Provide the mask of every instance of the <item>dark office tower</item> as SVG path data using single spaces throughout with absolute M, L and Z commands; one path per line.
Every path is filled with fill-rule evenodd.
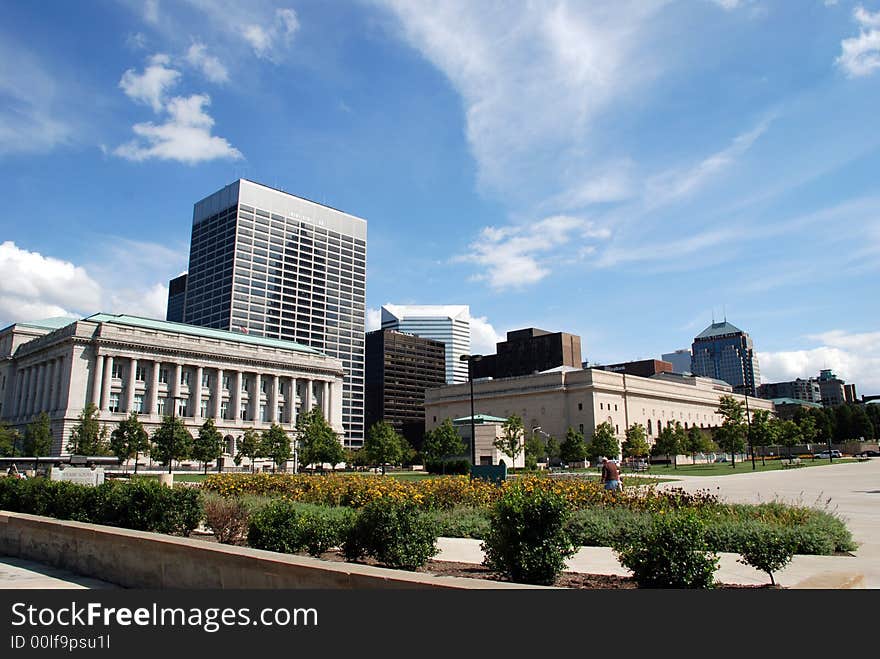
M 195 204 L 184 317 L 187 323 L 294 341 L 316 349 L 343 362 L 343 422 L 346 446 L 359 447 L 363 443 L 364 333 L 367 221 L 355 216 L 242 178 Z
M 366 334 L 366 371 L 365 426 L 367 430 L 378 421 L 388 422 L 416 448 L 421 448 L 425 427 L 424 407 L 425 393 L 427 389 L 443 386 L 446 382 L 446 345 L 442 342 L 392 330 L 377 330 Z
M 719 379 L 731 385 L 736 393 L 757 396 L 757 388 L 760 383 L 760 375 L 757 356 L 754 350 L 752 340 L 749 335 L 726 321 L 713 323 L 696 337 L 692 345 L 692 366 L 691 370 L 694 375 Z
M 485 356 L 474 364 L 474 376 L 478 378 L 485 377 L 499 378 L 526 375 L 562 366 L 582 368 L 580 336 L 560 332 L 552 333 L 535 327 L 507 332 L 507 340 L 496 344 L 496 354 Z
M 187 274 L 183 274 L 169 281 L 169 290 L 166 317 L 166 321 L 179 322 L 183 322 L 185 297 L 186 291 Z

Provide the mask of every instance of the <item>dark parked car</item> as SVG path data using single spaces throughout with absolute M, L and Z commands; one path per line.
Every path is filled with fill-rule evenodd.
M 874 450 L 866 450 L 858 454 L 859 457 L 880 457 L 880 451 Z

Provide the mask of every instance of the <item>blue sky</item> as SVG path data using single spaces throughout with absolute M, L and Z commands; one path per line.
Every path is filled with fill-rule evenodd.
M 111 311 L 163 316 L 168 280 L 186 269 L 193 202 L 243 176 L 368 219 L 368 306 L 372 323 L 383 303 L 469 304 L 474 318 L 474 351 L 486 352 L 508 330 L 529 326 L 581 334 L 585 360 L 607 362 L 650 357 L 685 346 L 713 319 L 724 317 L 753 335 L 765 381 L 805 377 L 831 367 L 865 393 L 880 393 L 880 120 L 880 1 L 663 0 L 462 2 L 229 0 L 92 0 L 80 2 L 4 2 L 0 36 L 0 161 L 5 205 L 0 236 L 0 324 L 52 315 Z

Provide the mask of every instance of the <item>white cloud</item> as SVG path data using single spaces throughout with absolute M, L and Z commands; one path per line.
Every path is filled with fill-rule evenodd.
M 563 251 L 571 258 L 588 253 L 583 249 L 598 240 L 604 240 L 610 237 L 610 230 L 595 225 L 592 221 L 572 216 L 556 215 L 528 225 L 510 225 L 502 228 L 486 227 L 470 246 L 471 253 L 453 260 L 476 263 L 487 271 L 476 276 L 477 280 L 486 280 L 494 289 L 516 288 L 536 283 L 550 274 L 552 264 L 559 262 Z
M 277 62 L 278 57 L 277 50 L 288 47 L 300 26 L 297 14 L 292 8 L 280 8 L 275 11 L 274 19 L 267 24 L 250 23 L 244 29 L 243 35 L 252 48 L 257 57 Z
M 234 147 L 224 138 L 210 134 L 215 120 L 206 113 L 204 108 L 211 103 L 208 95 L 198 94 L 187 97 L 174 97 L 167 104 L 168 119 L 165 123 L 156 125 L 152 122 L 141 123 L 133 125 L 133 131 L 139 138 L 117 147 L 114 152 L 118 156 L 135 161 L 142 161 L 150 159 L 173 160 L 189 164 L 218 159 L 238 159 L 243 157 L 240 151 Z
M 365 331 L 370 332 L 381 328 L 381 309 L 377 308 L 368 308 L 366 312 L 365 325 Z
M 6 323 L 82 313 L 96 312 L 100 299 L 100 286 L 84 269 L 70 262 L 28 251 L 17 246 L 14 242 L 7 241 L 0 244 L 0 271 L 3 275 L 0 279 L 0 318 Z
M 138 73 L 133 69 L 128 69 L 123 75 L 118 85 L 131 99 L 151 106 L 156 114 L 164 108 L 166 93 L 177 84 L 181 75 L 180 72 L 170 67 L 170 57 L 166 54 L 159 53 L 150 57 L 143 73 Z
M 856 77 L 867 76 L 880 67 L 880 11 L 872 13 L 859 6 L 854 10 L 853 15 L 860 28 L 859 36 L 845 39 L 841 42 L 841 54 L 836 60 L 837 65 L 842 68 L 849 77 Z
M 223 83 L 229 81 L 228 71 L 218 58 L 207 54 L 207 46 L 199 41 L 191 45 L 186 55 L 186 59 L 190 65 L 201 71 L 209 81 L 216 83 Z
M 156 25 L 159 21 L 159 0 L 145 0 L 143 7 L 143 14 L 144 18 L 147 22 Z
M 445 75 L 463 99 L 468 143 L 477 161 L 480 185 L 505 194 L 548 184 L 574 186 L 570 194 L 564 189 L 559 192 L 562 197 L 609 198 L 601 183 L 590 184 L 591 178 L 602 178 L 604 157 L 594 149 L 593 129 L 596 119 L 616 100 L 655 78 L 662 65 L 660 57 L 643 53 L 654 16 L 667 0 L 608 0 L 586 3 L 524 1 L 504 4 L 502 11 L 497 4 L 462 0 L 439 3 L 414 3 L 403 0 L 380 0 L 400 22 L 405 40 Z M 611 197 L 618 198 L 621 193 L 615 184 Z
M 880 393 L 880 332 L 852 333 L 840 330 L 833 331 L 806 337 L 822 345 L 808 349 L 791 351 L 758 353 L 758 357 L 763 382 L 783 381 L 817 376 L 821 369 L 832 369 L 836 374 L 847 382 L 856 384 L 857 391 L 863 393 Z
M 59 83 L 27 49 L 4 38 L 0 42 L 0 155 L 12 153 L 43 153 L 72 140 L 73 128 L 66 119 L 62 119 L 60 108 L 64 95 L 59 88 Z
M 480 354 L 484 355 L 496 353 L 496 345 L 498 341 L 503 341 L 505 337 L 497 332 L 485 316 L 478 317 L 470 316 L 471 352 L 474 354 Z
M 726 10 L 732 10 L 737 8 L 741 6 L 741 0 L 711 0 L 715 4 Z

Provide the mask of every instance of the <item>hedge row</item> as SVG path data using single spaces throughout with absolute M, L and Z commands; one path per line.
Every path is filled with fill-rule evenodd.
M 203 515 L 202 499 L 199 490 L 187 488 L 169 488 L 151 480 L 140 480 L 128 482 L 109 481 L 95 487 L 41 478 L 30 479 L 0 478 L 0 510 L 53 517 L 59 519 L 87 522 L 130 529 L 188 536 L 198 525 Z

